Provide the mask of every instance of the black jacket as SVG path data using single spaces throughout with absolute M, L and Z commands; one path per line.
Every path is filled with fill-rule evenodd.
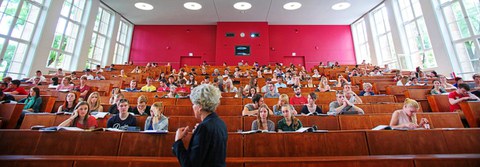
M 204 119 L 197 127 L 194 132 L 189 145 L 188 150 L 185 149 L 183 141 L 181 140 L 176 141 L 173 145 L 173 152 L 177 157 L 182 167 L 189 167 L 193 166 L 204 167 L 225 167 L 226 165 L 225 158 L 226 160 L 226 149 L 228 136 L 226 126 L 224 122 L 218 116 L 214 111 Z

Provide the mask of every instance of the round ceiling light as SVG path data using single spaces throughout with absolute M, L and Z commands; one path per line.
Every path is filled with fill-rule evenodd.
M 238 10 L 247 10 L 251 8 L 252 6 L 250 3 L 246 2 L 238 2 L 234 4 L 233 7 Z
M 348 2 L 341 2 L 334 4 L 331 8 L 334 10 L 344 10 L 350 7 L 352 5 Z
M 295 10 L 299 9 L 302 5 L 301 3 L 297 2 L 289 2 L 285 4 L 284 3 L 283 8 L 286 10 Z
M 193 10 L 200 10 L 202 7 L 202 5 L 196 2 L 186 2 L 185 4 L 184 2 L 184 6 L 186 9 Z
M 152 10 L 155 8 L 150 4 L 142 2 L 137 2 L 139 3 L 135 3 L 135 7 L 141 10 Z

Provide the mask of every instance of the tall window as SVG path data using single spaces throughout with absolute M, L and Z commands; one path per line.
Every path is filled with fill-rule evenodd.
M 73 54 L 76 48 L 76 44 L 78 35 L 85 6 L 85 0 L 65 0 L 61 11 L 61 15 L 57 24 L 54 38 L 46 65 L 47 67 L 52 68 L 61 68 L 69 70 Z
M 95 23 L 92 36 L 92 39 L 88 55 L 88 59 L 86 64 L 86 68 L 89 69 L 96 66 L 97 65 L 101 65 L 105 54 L 106 54 L 106 48 L 108 48 L 108 46 L 111 36 L 111 34 L 109 30 L 110 28 L 110 21 L 112 16 L 111 12 L 101 7 L 100 6 L 98 13 L 96 17 Z
M 426 25 L 423 16 L 419 0 L 398 0 L 403 26 L 407 39 L 409 51 L 406 55 L 403 55 L 399 57 L 402 68 L 407 69 L 413 69 L 418 66 L 425 68 L 432 68 L 437 67 L 437 65 L 431 44 Z
M 461 72 L 459 73 L 466 78 L 470 79 L 473 74 L 480 71 L 480 24 L 480 2 L 477 0 L 439 0 L 444 17 L 449 29 L 450 36 L 455 49 Z
M 0 66 L 0 79 L 6 76 L 10 76 L 13 78 L 20 78 L 25 77 L 22 71 L 25 59 L 30 47 L 31 40 L 36 28 L 38 20 L 42 10 L 44 2 L 43 0 L 2 0 L 0 7 L 0 58 L 3 57 Z
M 120 22 L 116 41 L 114 58 L 113 63 L 118 64 L 122 64 L 128 60 L 129 53 L 130 49 L 131 33 L 133 25 L 122 19 Z
M 365 20 L 362 18 L 352 25 L 352 30 L 354 41 L 356 56 L 357 63 L 359 63 L 363 61 L 364 60 L 371 63 L 371 60 L 369 48 L 367 34 L 365 23 Z
M 388 18 L 387 10 L 383 4 L 374 10 L 372 14 L 374 23 L 373 28 L 374 35 L 375 39 L 375 44 L 377 52 L 377 58 L 381 64 L 388 64 L 390 68 L 398 68 L 398 64 L 397 59 L 394 48 L 390 26 Z

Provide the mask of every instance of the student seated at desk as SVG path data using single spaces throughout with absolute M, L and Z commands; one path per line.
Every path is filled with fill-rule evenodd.
M 62 127 L 76 127 L 84 129 L 93 129 L 98 127 L 95 117 L 91 116 L 90 113 L 90 108 L 88 103 L 84 101 L 82 101 L 75 106 L 73 113 L 70 118 L 64 121 L 59 125 L 57 126 Z
M 393 128 L 404 128 L 411 129 L 420 128 L 424 126 L 424 124 L 429 122 L 426 118 L 422 118 L 419 124 L 417 123 L 417 119 L 416 114 L 419 109 L 419 105 L 418 102 L 412 99 L 406 98 L 405 103 L 404 101 L 403 109 L 394 111 L 389 125 Z
M 330 109 L 327 114 L 330 115 L 335 115 L 342 114 L 353 113 L 364 114 L 364 111 L 360 108 L 354 105 L 355 104 L 351 102 L 347 99 L 346 99 L 343 91 L 337 91 L 336 94 L 336 101 L 331 102 L 329 105 L 329 109 Z
M 74 109 L 77 104 L 77 98 L 75 93 L 71 92 L 69 92 L 65 97 L 65 99 L 64 103 L 60 106 L 59 107 L 57 111 L 58 113 L 65 112 L 70 112 L 70 113 L 74 111 Z
M 0 92 L 0 104 L 14 102 L 15 104 L 15 99 L 12 95 L 6 94 L 1 91 Z
M 375 95 L 372 89 L 373 85 L 372 87 L 372 84 L 367 82 L 368 83 L 363 83 L 363 86 L 364 90 L 362 90 L 359 94 L 359 96 L 371 96 Z
M 112 114 L 117 114 L 119 113 L 118 106 L 117 108 L 118 103 L 120 100 L 121 99 L 125 98 L 123 94 L 118 94 L 114 96 L 114 102 L 110 107 L 108 110 L 109 113 Z
M 157 88 L 152 84 L 153 80 L 153 78 L 149 77 L 148 76 L 146 80 L 147 84 L 141 88 L 141 91 L 144 92 L 153 92 L 157 91 Z
M 56 88 L 57 91 L 70 91 L 74 89 L 74 85 L 72 84 L 71 83 L 71 78 L 69 77 L 66 77 L 62 78 L 62 80 Z
M 255 94 L 252 99 L 252 103 L 249 103 L 245 105 L 243 110 L 242 113 L 243 116 L 255 115 L 258 114 L 258 110 L 260 106 L 264 104 L 264 99 L 262 95 L 260 94 Z M 271 114 L 273 114 L 272 112 Z
M 103 106 L 101 105 L 100 96 L 98 92 L 94 92 L 90 94 L 87 100 L 87 102 L 89 105 L 90 112 L 103 112 Z
M 131 112 L 135 115 L 150 115 L 150 113 L 151 107 L 146 104 L 148 101 L 146 96 L 144 95 L 142 95 L 138 97 L 137 101 L 137 105 L 138 106 L 131 108 Z
M 252 130 L 262 130 L 275 131 L 275 125 L 273 121 L 269 120 L 270 110 L 266 104 L 262 104 L 257 111 L 258 111 L 257 118 L 257 119 L 252 122 Z
M 40 96 L 40 89 L 36 87 L 32 87 L 30 90 L 29 95 L 25 98 L 19 101 L 19 103 L 24 103 L 25 105 L 18 121 L 17 122 L 16 128 L 18 129 L 22 123 L 26 113 L 36 113 L 40 112 L 40 108 L 42 103 L 42 99 Z
M 137 88 L 137 81 L 135 80 L 131 80 L 130 83 L 130 87 L 126 88 L 125 91 L 128 92 L 137 92 L 141 91 Z
M 440 81 L 438 80 L 434 80 L 433 83 L 434 86 L 432 88 L 430 92 L 431 95 L 436 95 L 446 93 L 448 92 L 444 89 L 446 88 L 443 88 Z
M 278 116 L 282 116 L 281 106 L 283 106 L 285 104 L 289 104 L 289 98 L 287 94 L 283 94 L 279 96 L 279 98 L 278 103 L 273 106 L 273 111 L 274 115 Z M 293 108 L 292 108 L 293 110 L 295 109 Z
M 278 123 L 277 127 L 279 132 L 286 131 L 295 131 L 303 127 L 303 126 L 300 120 L 294 116 L 294 115 L 289 104 L 284 104 L 283 106 L 282 104 L 281 110 L 284 118 L 278 121 Z
M 164 107 L 162 102 L 155 102 L 152 106 L 150 110 L 150 115 L 152 116 L 148 116 L 145 122 L 144 130 L 168 130 L 168 123 L 169 125 L 168 118 L 164 115 L 163 114 L 163 109 Z
M 128 112 L 129 108 L 129 103 L 127 99 L 120 99 L 118 103 L 117 104 L 117 108 L 119 112 L 119 113 L 109 118 L 109 119 L 107 122 L 107 128 L 113 128 L 123 130 L 127 130 L 129 126 L 136 126 L 136 118 Z
M 322 114 L 322 112 L 321 108 L 316 105 L 315 102 L 317 99 L 317 95 L 313 92 L 311 92 L 308 96 L 308 103 L 302 107 L 301 111 L 302 115 L 307 115 L 311 114 L 315 115 Z

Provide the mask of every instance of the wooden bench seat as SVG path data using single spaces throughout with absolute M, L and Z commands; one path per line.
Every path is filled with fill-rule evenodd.
M 226 158 L 226 165 L 230 167 L 257 167 L 272 166 L 279 167 L 302 166 L 413 166 L 421 167 L 438 166 L 451 166 L 474 167 L 480 165 L 480 154 L 429 154 L 427 155 L 404 155 L 358 156 L 333 156 L 311 157 L 298 157 L 294 158 L 274 157 L 230 157 Z M 148 167 L 152 166 L 165 167 L 175 167 L 180 166 L 176 157 L 164 157 L 160 158 L 156 157 L 140 156 L 56 156 L 34 155 L 26 155 L 24 156 L 0 156 L 0 166 L 26 166 L 49 167 L 55 166 L 64 167 L 103 166 L 128 167 L 132 166 L 141 167 Z
M 11 129 L 15 128 L 15 127 L 25 105 L 25 104 L 20 103 L 14 104 L 7 103 L 5 104 L 0 104 L 0 119 L 2 122 L 0 125 L 1 128 L 7 129 Z

